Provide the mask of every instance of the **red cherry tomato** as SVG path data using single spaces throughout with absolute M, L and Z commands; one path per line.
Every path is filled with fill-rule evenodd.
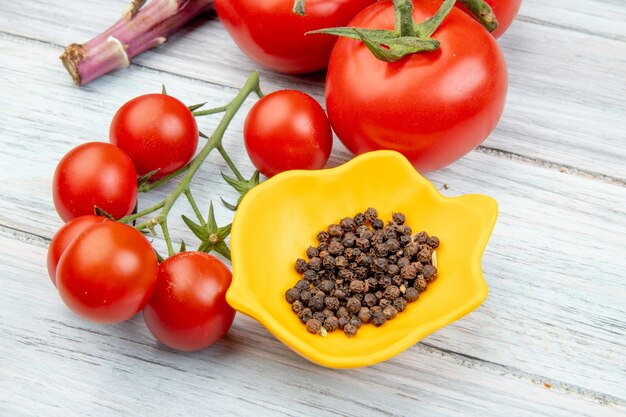
M 93 215 L 85 215 L 74 219 L 65 224 L 59 229 L 51 241 L 48 249 L 47 260 L 47 269 L 52 282 L 56 287 L 56 271 L 60 258 L 72 241 L 79 235 L 93 225 L 107 221 L 105 217 Z
M 522 0 L 485 0 L 491 7 L 498 21 L 498 28 L 491 34 L 497 38 L 503 34 L 509 27 L 518 13 Z M 455 5 L 473 17 L 473 14 L 463 6 L 459 1 Z
M 57 286 L 62 299 L 69 308 L 78 315 L 88 320 L 101 323 L 117 323 L 128 319 L 141 310 L 150 298 L 155 286 L 158 269 L 157 258 L 149 242 L 140 232 L 129 226 L 115 222 L 105 222 L 92 226 L 75 238 L 62 255 L 57 268 Z
M 208 347 L 224 336 L 233 322 L 235 311 L 226 302 L 225 295 L 232 279 L 230 270 L 214 256 L 201 252 L 183 252 L 170 257 L 160 264 L 156 288 L 152 297 L 144 309 L 144 320 L 151 333 L 163 344 L 171 348 L 183 351 L 194 351 Z
M 99 207 L 117 219 L 132 213 L 136 203 L 137 195 L 137 181 L 136 174 L 132 161 L 122 150 L 111 144 L 99 142 L 90 142 L 78 146 L 67 153 L 60 161 L 55 172 L 53 182 L 53 197 L 55 208 L 62 219 L 66 222 L 74 218 L 85 215 L 94 214 L 94 205 Z
M 342 38 L 338 39 L 331 58 L 327 75 L 326 94 L 327 111 L 334 131 L 350 151 L 357 154 L 380 149 L 389 149 L 402 152 L 420 172 L 434 170 L 452 163 L 479 145 L 495 127 L 502 113 L 507 89 L 507 74 L 503 56 L 494 38 L 476 21 L 458 9 L 453 9 L 433 35 L 442 44 L 437 51 L 412 54 L 392 64 L 376 59 L 363 43 L 352 39 Z M 394 9 L 391 1 L 382 1 L 367 8 L 350 22 L 350 26 L 384 29 L 392 29 L 394 24 Z M 433 15 L 440 5 L 438 1 L 415 1 L 413 16 L 418 23 Z
M 276 71 L 287 73 L 306 73 L 325 69 L 335 40 L 333 36 L 321 35 L 305 35 L 306 32 L 325 28 L 344 26 L 361 10 L 374 2 L 374 0 L 306 0 L 304 17 L 293 13 L 294 0 L 216 0 L 215 5 L 219 18 L 240 49 L 258 63 Z
M 322 169 L 329 158 L 332 146 L 332 131 L 327 116 L 317 101 L 307 94 L 292 90 L 283 90 L 269 94 L 257 102 L 251 109 L 246 118 L 244 126 L 244 140 L 247 151 L 255 167 L 266 176 L 270 177 L 280 172 L 296 169 Z
M 118 110 L 113 119 L 110 128 L 110 141 L 126 152 L 134 163 L 138 175 L 144 175 L 159 169 L 150 179 L 155 180 L 173 172 L 189 163 L 195 152 L 198 142 L 198 128 L 194 117 L 185 104 L 173 97 L 163 94 L 149 94 L 134 98 L 126 103 Z

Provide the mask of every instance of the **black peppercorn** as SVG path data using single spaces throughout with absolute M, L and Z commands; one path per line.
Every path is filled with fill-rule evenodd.
M 427 241 L 429 237 L 427 233 L 423 231 L 421 232 L 419 232 L 414 238 L 415 241 L 420 244 L 425 244 Z
M 346 218 L 341 219 L 340 224 L 343 230 L 347 232 L 352 231 L 356 229 L 357 225 L 354 219 L 349 217 L 344 217 Z
M 349 286 L 349 290 L 354 293 L 363 293 L 367 291 L 367 285 L 364 281 L 358 280 L 354 280 L 350 282 Z
M 335 312 L 332 310 L 328 308 L 325 308 L 322 312 L 323 316 L 326 318 L 331 316 L 335 316 Z
M 404 294 L 404 298 L 409 302 L 413 302 L 417 300 L 419 296 L 419 293 L 417 289 L 413 287 L 408 287 L 410 288 L 407 288 Z
M 307 248 L 306 253 L 307 257 L 310 259 L 319 255 L 319 251 L 316 247 L 310 246 L 311 247 Z
M 353 325 L 358 329 L 362 326 L 362 322 L 358 316 L 355 316 L 350 319 L 349 323 Z
M 385 257 L 388 255 L 389 251 L 389 246 L 385 243 L 380 243 L 375 246 L 375 248 L 377 256 L 381 257 Z
M 298 314 L 298 317 L 302 323 L 305 323 L 312 318 L 312 313 L 311 309 L 307 308 L 303 308 Z
M 379 230 L 383 228 L 384 227 L 384 223 L 381 219 L 377 219 L 372 222 L 372 226 L 375 230 Z
M 347 325 L 349 324 L 349 316 L 342 316 L 338 318 L 338 327 L 342 329 Z
M 379 273 L 383 273 L 386 271 L 388 263 L 386 258 L 377 258 L 372 262 L 371 267 L 373 271 Z
M 392 301 L 386 298 L 383 298 L 379 300 L 379 305 L 383 310 L 387 307 L 392 304 Z
M 295 267 L 296 272 L 301 273 L 303 273 L 307 268 L 307 264 L 306 260 L 300 258 L 296 260 Z
M 288 303 L 292 304 L 300 298 L 300 290 L 299 290 L 295 287 L 288 289 L 285 294 L 285 298 Z
M 322 262 L 323 268 L 326 270 L 332 270 L 335 266 L 335 258 L 332 256 L 328 256 L 324 258 Z
M 308 305 L 309 302 L 311 298 L 311 294 L 309 290 L 304 290 L 300 292 L 300 300 L 304 305 Z
M 370 246 L 370 242 L 368 239 L 361 237 L 356 240 L 356 246 L 362 251 L 368 250 Z
M 332 255 L 336 255 L 334 256 L 340 255 L 342 254 L 344 250 L 344 246 L 339 242 L 331 242 L 328 247 L 328 252 Z
M 304 307 L 303 303 L 299 300 L 297 300 L 293 302 L 292 307 L 292 311 L 297 314 L 298 313 L 304 308 Z
M 323 292 L 326 294 L 330 294 L 333 290 L 335 286 L 333 282 L 329 280 L 325 280 L 321 281 L 318 288 Z
M 363 304 L 364 304 L 368 307 L 372 307 L 378 304 L 378 298 L 373 294 L 369 293 L 364 295 Z
M 317 234 L 317 238 L 318 242 L 322 243 L 328 241 L 330 237 L 328 233 L 324 231 L 322 231 Z
M 401 268 L 400 276 L 405 280 L 411 280 L 415 279 L 417 275 L 417 271 L 414 265 L 410 264 Z
M 325 320 L 325 316 L 322 311 L 317 311 L 319 312 L 313 312 L 313 319 L 320 321 L 320 323 L 324 321 Z
M 439 245 L 439 240 L 436 236 L 432 236 L 427 239 L 427 245 L 431 247 L 432 249 L 436 249 Z
M 366 220 L 371 222 L 378 218 L 378 214 L 377 210 L 371 207 L 370 207 L 364 213 Z
M 338 237 L 342 235 L 343 233 L 343 231 L 340 225 L 336 224 L 333 224 L 328 227 L 328 234 L 332 237 Z
M 383 314 L 387 320 L 391 320 L 397 316 L 398 312 L 396 308 L 392 305 L 388 305 L 387 307 L 383 308 Z
M 336 315 L 338 318 L 345 317 L 349 317 L 350 313 L 349 312 L 345 306 L 340 306 L 337 310 Z
M 398 297 L 393 301 L 393 305 L 399 313 L 405 310 L 408 304 L 406 299 L 402 297 Z
M 346 300 L 346 307 L 349 313 L 357 314 L 361 307 L 361 303 L 358 299 L 354 297 L 351 297 Z
M 404 257 L 400 257 L 396 263 L 396 265 L 400 268 L 402 268 L 410 264 L 411 263 L 409 259 L 410 258 Z
M 322 326 L 320 321 L 316 319 L 312 318 L 306 321 L 306 328 L 309 333 L 316 334 L 320 333 L 321 329 Z
M 351 248 L 355 246 L 356 242 L 356 237 L 352 236 L 347 236 L 341 241 L 342 245 L 346 248 Z
M 338 318 L 334 316 L 330 316 L 326 318 L 324 322 L 324 326 L 328 332 L 331 332 L 336 330 L 339 326 L 338 322 Z
M 415 287 L 420 293 L 425 291 L 427 287 L 427 282 L 423 275 L 419 275 L 415 283 Z
M 384 297 L 390 299 L 390 300 L 394 300 L 400 296 L 401 294 L 400 289 L 395 285 L 390 285 L 385 289 L 384 293 Z
M 373 313 L 370 321 L 374 326 L 379 327 L 385 323 L 386 321 L 385 315 L 381 312 L 376 312 L 374 313 Z
M 346 323 L 343 328 L 344 334 L 348 337 L 354 337 L 357 333 L 358 330 L 357 327 L 350 323 Z
M 419 261 L 425 264 L 431 262 L 432 254 L 432 249 L 427 246 L 423 246 L 417 256 L 418 261 Z
M 318 257 L 314 257 L 309 261 L 308 266 L 311 269 L 315 271 L 319 271 L 322 267 L 322 260 Z
M 345 256 L 342 256 L 340 255 L 335 258 L 335 267 L 339 269 L 342 269 L 348 266 L 348 261 Z
M 341 301 L 345 300 L 346 296 L 346 294 L 344 290 L 341 289 L 337 289 L 333 292 L 333 296 L 339 300 L 340 301 Z
M 424 265 L 422 269 L 422 273 L 427 282 L 430 282 L 434 280 L 437 276 L 437 269 L 433 265 L 427 264 L 429 265 Z
M 359 312 L 358 314 L 358 318 L 360 319 L 362 323 L 369 323 L 371 319 L 372 314 L 369 308 L 367 307 L 362 307 Z
M 305 271 L 303 275 L 303 279 L 307 281 L 312 281 L 316 280 L 318 276 L 317 272 L 311 269 L 307 269 L 307 271 Z
M 398 225 L 402 225 L 405 223 L 406 219 L 405 215 L 402 213 L 392 213 L 392 218 L 394 222 Z
M 357 213 L 353 218 L 357 226 L 360 226 L 364 224 L 366 220 L 365 217 L 366 216 L 362 213 Z
M 324 307 L 324 297 L 323 293 L 319 293 L 319 294 L 314 295 L 310 300 L 308 305 L 311 310 L 315 312 L 317 311 L 321 311 Z
M 327 308 L 332 311 L 336 311 L 339 307 L 340 305 L 339 298 L 335 296 L 328 296 L 324 298 L 324 303 Z

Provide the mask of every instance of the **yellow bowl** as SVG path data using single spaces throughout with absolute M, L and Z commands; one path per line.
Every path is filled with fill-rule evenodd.
M 226 295 L 227 301 L 233 308 L 258 320 L 276 337 L 299 354 L 320 365 L 335 368 L 350 368 L 371 365 L 385 360 L 401 352 L 436 330 L 460 318 L 480 305 L 487 295 L 487 287 L 481 271 L 481 257 L 497 218 L 497 204 L 494 199 L 481 195 L 465 195 L 453 198 L 443 197 L 429 181 L 422 177 L 401 154 L 391 151 L 377 151 L 364 154 L 336 168 L 316 171 L 292 171 L 279 174 L 251 190 L 242 201 L 233 221 L 231 240 L 233 281 Z M 316 245 L 317 232 L 347 216 L 363 211 L 369 207 L 376 207 L 382 220 L 390 220 L 392 212 L 402 212 L 415 233 L 422 230 L 439 237 L 441 244 L 437 251 L 438 277 L 419 298 L 394 319 L 379 327 L 364 324 L 354 338 L 348 338 L 339 330 L 324 337 L 308 333 L 283 297 L 285 292 L 301 278 L 294 268 L 295 259 L 306 258 L 305 252 L 308 245 Z

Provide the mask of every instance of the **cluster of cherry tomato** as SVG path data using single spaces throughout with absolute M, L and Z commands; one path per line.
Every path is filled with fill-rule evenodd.
M 307 73 L 328 68 L 326 79 L 326 107 L 333 130 L 348 149 L 355 154 L 381 149 L 392 149 L 403 153 L 419 171 L 435 170 L 455 161 L 479 145 L 494 129 L 502 113 L 507 89 L 507 73 L 504 58 L 495 39 L 508 28 L 518 11 L 522 0 L 487 0 L 499 22 L 498 27 L 491 35 L 475 20 L 469 11 L 458 2 L 432 36 L 442 45 L 434 52 L 414 54 L 394 63 L 379 61 L 360 40 L 306 33 L 319 29 L 345 26 L 376 29 L 394 29 L 394 2 L 369 0 L 306 0 L 304 16 L 293 13 L 294 0 L 215 0 L 215 6 L 220 20 L 242 51 L 259 63 L 278 72 L 291 73 Z M 434 16 L 442 0 L 413 0 L 413 17 L 417 23 Z M 293 117 L 287 127 L 298 123 Z
M 179 100 L 165 94 L 151 94 L 135 98 L 120 108 L 113 119 L 110 130 L 110 143 L 92 142 L 75 147 L 59 162 L 53 180 L 53 195 L 55 207 L 61 218 L 67 222 L 52 239 L 48 253 L 48 272 L 62 299 L 70 309 L 83 318 L 100 323 L 116 323 L 129 319 L 142 310 L 144 319 L 151 333 L 163 344 L 179 350 L 197 350 L 211 345 L 228 331 L 236 313 L 226 302 L 225 293 L 231 281 L 231 271 L 214 256 L 201 252 L 181 252 L 159 263 L 154 249 L 143 234 L 123 221 L 123 217 L 132 213 L 136 205 L 138 188 L 138 176 L 149 176 L 152 181 L 174 172 L 188 164 L 195 152 L 198 141 L 198 127 L 190 110 Z M 106 215 L 94 215 L 95 206 Z

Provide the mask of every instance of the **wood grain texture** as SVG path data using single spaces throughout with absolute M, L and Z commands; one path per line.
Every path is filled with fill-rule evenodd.
M 16 240 L 0 232 L 0 263 L 4 266 L 0 281 L 0 333 L 0 413 L 12 417 L 27 415 L 64 416 L 143 415 L 157 416 L 250 415 L 312 415 L 321 416 L 344 415 L 367 416 L 392 415 L 465 416 L 538 415 L 563 416 L 618 416 L 626 412 L 624 406 L 606 405 L 493 370 L 479 363 L 418 345 L 406 353 L 385 363 L 363 369 L 344 371 L 326 369 L 304 361 L 268 334 L 258 323 L 239 315 L 227 337 L 210 349 L 197 353 L 176 353 L 157 344 L 147 331 L 140 316 L 119 325 L 99 326 L 84 322 L 71 314 L 62 304 L 48 279 L 42 261 L 46 247 Z
M 43 262 L 47 241 L 61 224 L 51 206 L 50 183 L 55 163 L 71 147 L 88 140 L 105 140 L 111 115 L 122 102 L 141 93 L 157 91 L 165 81 L 169 91 L 189 103 L 206 100 L 215 105 L 224 104 L 256 65 L 241 55 L 216 19 L 201 19 L 157 50 L 143 55 L 131 70 L 119 71 L 81 90 L 74 88 L 58 62 L 59 45 L 87 39 L 116 19 L 126 0 L 70 2 L 29 1 L 1 4 L 0 31 L 20 36 L 0 35 L 0 140 L 4 146 L 0 159 L 0 326 L 0 415 L 204 415 L 208 414 L 340 415 L 624 415 L 626 411 L 626 305 L 626 261 L 623 254 L 626 245 L 624 100 L 626 63 L 626 6 L 621 0 L 525 1 L 519 19 L 501 40 L 510 70 L 510 92 L 503 120 L 482 149 L 448 168 L 428 176 L 438 187 L 449 186 L 448 195 L 477 192 L 494 196 L 500 202 L 500 218 L 482 265 L 491 293 L 480 309 L 385 363 L 365 369 L 337 372 L 312 365 L 288 350 L 255 321 L 239 315 L 229 336 L 212 349 L 196 354 L 178 354 L 155 344 L 139 317 L 117 326 L 96 326 L 83 322 L 64 309 L 47 278 Z M 218 173 L 227 167 L 215 156 L 202 169 L 194 186 L 201 206 L 221 196 L 233 200 L 235 193 L 224 187 Z M 323 75 L 289 77 L 261 70 L 265 90 L 295 87 L 322 99 Z M 225 142 L 239 166 L 251 167 L 241 143 L 241 117 L 237 118 Z M 346 161 L 350 155 L 338 144 L 330 165 Z M 173 235 L 194 241 L 180 223 L 173 222 Z M 140 200 L 144 206 L 164 196 L 170 186 Z M 557 169 L 603 179 L 614 185 L 561 173 Z M 218 206 L 218 222 L 227 223 L 233 214 Z M 205 119 L 200 128 L 209 132 L 217 119 Z M 177 206 L 173 215 L 190 212 L 184 204 Z
M 446 182 L 449 194 L 482 193 L 494 196 L 500 203 L 501 216 L 482 263 L 491 294 L 483 306 L 464 319 L 441 330 L 391 362 L 400 368 L 423 360 L 425 350 L 434 355 L 451 355 L 466 368 L 482 367 L 491 375 L 502 375 L 528 383 L 545 381 L 564 393 L 610 404 L 623 405 L 626 400 L 624 354 L 626 350 L 625 289 L 623 278 L 626 271 L 623 249 L 626 245 L 626 188 L 539 168 L 475 151 L 455 165 L 428 176 L 441 188 Z M 106 140 L 111 115 L 126 99 L 159 89 L 163 81 L 170 92 L 189 103 L 209 100 L 209 106 L 222 104 L 234 94 L 232 89 L 139 67 L 133 71 L 116 73 L 81 90 L 65 82 L 65 74 L 56 70 L 56 47 L 0 34 L 0 48 L 12 58 L 0 64 L 0 74 L 5 81 L 2 91 L 11 101 L 1 100 L 4 152 L 0 153 L 0 224 L 48 240 L 61 224 L 51 205 L 50 183 L 56 162 L 72 147 L 87 140 Z M 232 200 L 235 192 L 225 188 L 218 174 L 227 167 L 215 157 L 201 170 L 194 187 L 202 207 L 220 195 Z M 269 335 L 250 321 L 241 332 L 253 331 L 264 342 L 242 342 L 263 345 L 264 359 L 279 367 L 291 356 L 276 343 L 266 346 Z M 226 137 L 226 144 L 238 166 L 251 167 L 241 143 L 241 114 Z M 71 316 L 60 307 L 52 313 L 33 309 L 32 313 L 65 323 Z M 315 369 L 295 356 L 288 360 L 283 372 L 299 379 L 299 371 L 287 372 L 288 367 Z M 165 195 L 168 188 L 140 198 L 143 208 Z M 172 234 L 194 241 L 178 221 L 171 226 Z M 233 214 L 218 206 L 218 223 L 229 222 Z M 346 151 L 337 147 L 331 165 L 348 159 Z M 235 374 L 238 358 L 220 364 Z M 201 120 L 201 129 L 209 131 L 216 119 Z M 433 372 L 448 372 L 447 365 L 435 365 Z M 190 212 L 184 205 L 178 205 L 174 213 Z M 45 281 L 45 274 L 40 267 L 36 275 Z M 237 344 L 248 337 L 238 332 Z M 272 390 L 289 389 L 279 383 Z M 447 381 L 438 386 L 447 393 Z M 83 348 L 91 351 L 91 343 L 83 343 Z M 104 366 L 96 357 L 94 366 Z M 75 348 L 78 358 L 85 352 Z M 372 371 L 371 378 L 384 371 Z M 28 288 L 17 298 L 25 298 Z
M 626 184 L 626 168 L 622 150 L 626 142 L 623 111 L 621 99 L 626 93 L 623 75 L 626 71 L 626 31 L 624 23 L 626 12 L 623 2 L 586 0 L 545 2 L 540 0 L 525 0 L 518 20 L 500 40 L 509 65 L 510 85 L 506 108 L 501 123 L 485 143 L 485 147 L 528 157 L 535 164 L 555 163 L 565 165 L 570 171 L 615 178 L 622 184 Z M 201 18 L 188 28 L 172 36 L 171 42 L 136 58 L 136 64 L 233 87 L 238 86 L 245 75 L 258 67 L 240 52 L 216 19 Z M 66 4 L 59 8 L 58 2 L 29 0 L 24 2 L 9 2 L 0 13 L 0 31 L 45 41 L 58 45 L 87 40 L 117 18 L 126 1 L 91 0 Z M 324 74 L 296 77 L 280 75 L 266 70 L 260 70 L 267 91 L 283 88 L 299 88 L 322 100 Z M 64 71 L 59 64 L 57 71 Z

